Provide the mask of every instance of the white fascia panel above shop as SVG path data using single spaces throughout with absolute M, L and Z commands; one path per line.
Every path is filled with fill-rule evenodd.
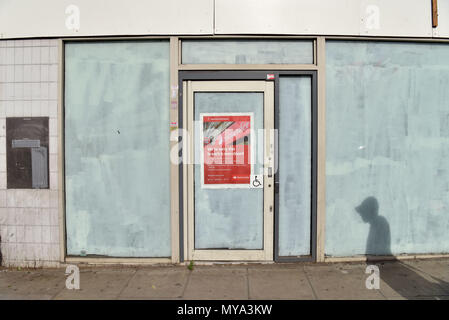
M 425 0 L 337 0 L 285 0 L 281 1 L 263 0 L 215 0 L 215 34 L 263 34 L 316 35 L 387 36 L 418 37 L 432 37 L 431 12 L 431 1 Z
M 131 35 L 161 35 L 196 34 L 201 35 L 213 33 L 213 1 L 207 0 L 192 0 L 188 1 L 170 0 L 132 0 L 128 1 L 116 0 L 42 0 L 38 1 L 20 0 L 0 0 L 0 38 L 51 37 L 70 36 Z M 78 15 L 79 25 L 75 22 Z

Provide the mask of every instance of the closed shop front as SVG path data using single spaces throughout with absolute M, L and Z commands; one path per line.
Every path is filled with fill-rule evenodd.
M 125 8 L 121 1 L 111 0 L 107 11 L 98 2 L 81 0 L 68 7 L 50 0 L 39 1 L 48 4 L 45 15 L 38 4 L 30 3 L 27 12 L 36 12 L 36 16 L 28 17 L 14 1 L 0 6 L 0 245 L 3 264 L 14 266 L 57 266 L 61 263 L 126 263 L 255 262 L 272 263 L 307 261 L 318 262 L 443 255 L 449 254 L 449 166 L 447 160 L 449 138 L 449 7 L 445 2 L 427 1 L 346 1 L 344 6 L 328 0 L 273 1 L 197 0 L 191 3 L 179 1 L 135 1 Z

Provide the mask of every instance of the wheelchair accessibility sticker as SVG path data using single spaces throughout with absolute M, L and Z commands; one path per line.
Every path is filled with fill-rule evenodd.
M 250 178 L 250 188 L 263 188 L 263 175 L 251 175 Z

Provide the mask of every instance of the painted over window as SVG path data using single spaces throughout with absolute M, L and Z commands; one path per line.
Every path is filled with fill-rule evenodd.
M 279 205 L 279 256 L 298 256 L 311 254 L 311 225 L 312 157 L 312 77 L 305 76 L 281 76 L 279 80 L 279 160 Z
M 309 40 L 279 40 L 269 39 L 263 40 L 259 39 L 245 40 L 241 39 L 233 40 L 222 39 L 208 40 L 186 40 L 182 41 L 182 63 L 185 64 L 313 64 L 313 41 Z
M 349 256 L 359 254 L 372 254 L 379 255 L 409 253 L 428 253 L 449 252 L 449 162 L 449 46 L 444 44 L 342 41 L 327 41 L 326 49 L 326 255 Z
M 65 170 L 67 249 L 67 255 L 100 255 L 120 257 L 170 257 L 169 155 L 169 43 L 165 41 L 118 41 L 114 42 L 100 42 L 68 43 L 65 47 Z

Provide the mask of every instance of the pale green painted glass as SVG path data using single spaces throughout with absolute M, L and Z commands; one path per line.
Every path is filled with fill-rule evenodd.
M 309 40 L 231 40 L 182 40 L 182 63 L 185 64 L 313 64 L 313 41 Z
M 449 46 L 445 44 L 376 42 L 328 41 L 326 45 L 326 244 L 326 254 L 334 256 L 346 256 L 360 254 L 449 253 Z
M 195 242 L 195 249 L 263 249 L 263 189 L 206 189 L 201 187 L 200 149 L 204 143 L 198 139 L 200 131 L 196 130 L 195 147 Z M 263 114 L 264 100 L 263 93 L 253 92 L 227 92 L 219 93 L 197 92 L 195 96 L 195 119 L 198 125 L 201 113 L 254 113 L 254 134 L 263 138 L 263 132 L 258 131 L 263 129 Z M 258 143 L 259 139 L 254 135 L 250 140 L 250 144 L 256 144 L 255 152 L 257 156 L 254 166 L 254 171 L 257 175 L 262 173 L 263 165 L 263 147 Z
M 67 254 L 72 255 L 102 255 L 120 257 L 167 257 L 171 256 L 170 235 L 169 173 L 169 43 L 165 41 L 110 42 L 68 43 L 65 47 L 65 155 Z
M 285 256 L 310 255 L 311 237 L 311 125 L 312 121 L 311 112 L 311 77 L 288 77 L 280 77 L 279 82 L 279 161 L 278 165 L 280 169 L 279 180 L 279 256 Z

